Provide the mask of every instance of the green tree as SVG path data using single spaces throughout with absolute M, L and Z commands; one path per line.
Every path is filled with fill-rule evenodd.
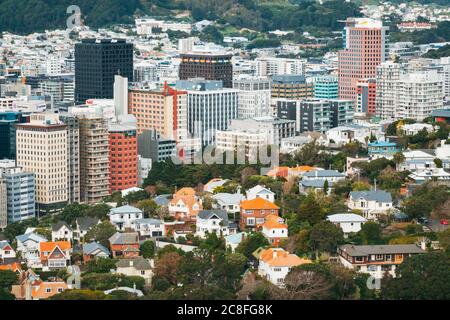
M 158 207 L 158 206 L 154 200 L 150 199 L 147 199 L 137 202 L 136 207 L 143 211 L 144 217 L 147 218 L 156 216 L 156 211 Z
M 342 230 L 329 221 L 322 221 L 313 226 L 311 230 L 310 237 L 310 245 L 312 249 L 321 252 L 325 252 L 332 253 L 336 252 L 338 245 L 342 243 L 344 239 Z
M 236 252 L 242 254 L 248 258 L 252 257 L 252 253 L 259 248 L 269 246 L 269 243 L 262 233 L 258 232 L 252 234 L 247 237 L 242 241 L 241 242 L 236 249 Z
M 450 299 L 450 254 L 442 252 L 434 252 L 430 253 L 415 255 L 408 258 L 400 265 L 396 269 L 397 278 L 388 278 L 383 281 L 381 288 L 382 298 L 387 299 L 424 300 L 446 300 Z
M 147 259 L 149 258 L 153 258 L 155 254 L 156 247 L 154 242 L 150 240 L 146 240 L 148 241 L 143 242 L 140 247 L 140 253 L 143 257 Z
M 105 221 L 95 226 L 86 233 L 85 240 L 88 241 L 96 241 L 106 247 L 109 247 L 109 238 L 116 233 L 116 228 L 109 221 Z
M 61 293 L 54 295 L 53 296 L 48 299 L 50 300 L 108 300 L 112 298 L 101 291 L 89 290 L 66 290 Z
M 86 272 L 89 273 L 109 273 L 111 269 L 116 269 L 116 262 L 114 259 L 106 258 L 98 258 L 100 259 L 89 260 L 86 264 Z
M 309 223 L 311 225 L 313 225 L 323 220 L 324 216 L 324 213 L 320 205 L 316 199 L 314 194 L 310 193 L 306 198 L 301 204 L 299 210 L 298 219 L 301 221 L 305 221 Z
M 369 221 L 364 224 L 361 228 L 360 233 L 362 237 L 364 244 L 372 245 L 375 244 L 381 244 L 383 241 L 381 235 L 381 231 L 382 233 L 381 227 L 378 223 Z
M 18 278 L 16 273 L 12 271 L 8 270 L 0 270 L 0 288 L 7 288 L 9 291 L 11 288 L 11 286 L 17 282 Z

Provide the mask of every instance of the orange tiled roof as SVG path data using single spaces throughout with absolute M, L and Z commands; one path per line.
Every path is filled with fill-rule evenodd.
M 274 177 L 287 177 L 288 175 L 289 167 L 275 167 L 266 174 L 267 176 Z
M 312 263 L 312 261 L 308 259 L 303 259 L 294 254 L 290 254 L 290 253 L 282 249 L 276 248 L 271 248 L 263 251 L 260 256 L 260 259 L 272 267 L 293 267 L 298 266 L 304 264 Z
M 59 282 L 41 282 L 38 287 L 34 287 L 32 291 L 32 297 L 34 298 L 41 299 L 45 299 L 59 293 L 57 289 L 61 288 L 64 290 L 68 289 L 68 287 L 66 283 L 61 281 Z M 47 292 L 47 289 L 51 289 L 51 292 Z
M 315 167 L 307 166 L 299 166 L 295 167 L 289 169 L 292 171 L 303 172 L 308 172 L 316 169 Z
M 70 242 L 66 241 L 58 241 L 56 242 L 41 242 L 40 245 L 40 252 L 47 251 L 52 252 L 57 245 L 62 251 L 67 250 L 71 248 L 71 246 Z
M 287 229 L 288 227 L 288 225 L 280 221 L 284 220 L 283 219 L 276 215 L 271 214 L 266 217 L 266 222 L 262 226 L 268 229 Z
M 14 272 L 21 271 L 22 269 L 20 263 L 16 262 L 12 262 L 14 263 L 0 265 L 0 269 L 1 271 L 5 271 L 9 270 Z
M 245 210 L 249 210 L 253 209 L 254 210 L 263 209 L 267 210 L 268 209 L 273 209 L 278 210 L 279 208 L 278 206 L 271 202 L 265 199 L 261 198 L 254 198 L 256 199 L 249 200 L 245 200 L 241 201 L 240 206 L 241 208 Z
M 184 187 L 177 191 L 174 196 L 195 196 L 196 193 L 194 189 L 189 187 Z

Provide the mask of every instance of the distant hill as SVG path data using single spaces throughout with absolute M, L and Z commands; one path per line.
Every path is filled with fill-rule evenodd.
M 193 21 L 199 21 L 205 19 L 214 20 L 222 24 L 238 28 L 247 28 L 262 31 L 278 29 L 285 30 L 302 30 L 306 27 L 328 30 L 336 30 L 341 27 L 337 20 L 344 19 L 348 16 L 361 16 L 356 4 L 338 0 L 327 1 L 322 5 L 310 0 L 149 0 L 76 0 L 77 5 L 81 8 L 84 24 L 96 28 L 121 23 L 133 23 L 133 14 L 173 17 L 178 11 L 189 11 Z M 66 21 L 69 16 L 66 12 L 68 6 L 75 2 L 71 0 L 0 0 L 0 31 L 8 31 L 16 33 L 24 33 L 39 32 L 47 29 L 66 28 Z

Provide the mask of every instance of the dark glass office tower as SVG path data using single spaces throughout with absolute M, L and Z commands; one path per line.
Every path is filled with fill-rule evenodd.
M 116 40 L 106 39 L 101 40 L 89 39 L 83 39 L 82 42 L 75 45 L 75 99 L 77 103 L 84 103 L 88 99 L 113 99 L 114 76 L 119 74 L 128 78 L 129 83 L 133 81 L 133 44 L 120 39 Z
M 233 73 L 232 58 L 232 54 L 208 53 L 187 53 L 180 55 L 181 61 L 179 69 L 179 76 L 180 80 L 186 80 L 194 78 L 203 78 L 206 80 L 222 80 L 224 88 L 232 88 Z
M 16 124 L 25 122 L 26 120 L 20 112 L 8 111 L 4 112 L 0 112 L 0 159 L 10 159 L 14 160 L 16 157 Z

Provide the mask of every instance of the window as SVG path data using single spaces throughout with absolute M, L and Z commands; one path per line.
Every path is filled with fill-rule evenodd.
M 50 288 L 46 288 L 46 293 L 51 293 L 52 291 L 52 289 Z
M 145 270 L 141 270 L 141 275 L 144 276 L 145 274 Z
M 281 268 L 274 268 L 273 271 L 276 272 L 281 272 Z
M 384 260 L 384 255 L 382 254 L 377 254 L 376 256 L 376 260 Z

